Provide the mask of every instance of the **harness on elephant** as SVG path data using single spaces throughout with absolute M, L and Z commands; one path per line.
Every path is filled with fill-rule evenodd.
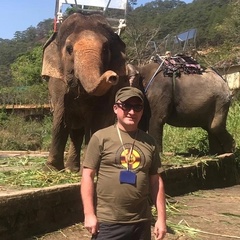
M 177 74 L 175 75 L 180 76 L 182 72 L 186 74 L 201 74 L 203 70 L 198 62 L 191 57 L 182 54 L 178 54 L 172 57 L 166 58 L 165 56 L 161 56 L 157 54 L 156 56 L 152 58 L 152 61 L 159 63 L 161 66 L 162 64 L 162 69 L 165 77 L 166 76 L 173 76 L 173 74 Z
M 176 77 L 181 77 L 181 73 L 190 74 L 200 74 L 204 71 L 203 70 L 198 62 L 191 57 L 184 55 L 180 54 L 173 56 L 175 57 L 166 58 L 165 56 L 161 56 L 157 54 L 151 58 L 151 61 L 159 64 L 159 67 L 158 67 L 149 81 L 145 89 L 145 94 L 152 83 L 156 75 L 161 71 L 163 71 L 163 75 L 166 77 L 172 77 L 173 83 L 173 88 L 175 88 L 175 81 Z
M 173 68 L 171 69 L 171 74 L 167 74 L 166 73 L 166 67 L 165 58 L 164 60 L 161 56 L 157 55 L 155 56 L 158 57 L 151 60 L 160 64 L 159 65 L 159 66 L 154 73 L 148 83 L 146 87 L 145 88 L 145 93 L 147 93 L 148 88 L 149 88 L 157 74 L 162 71 L 164 72 L 164 76 L 169 76 L 173 77 L 174 82 L 175 80 L 175 79 L 180 73 L 177 68 Z M 173 84 L 174 86 L 176 85 L 174 84 Z M 168 72 L 169 73 L 170 73 L 170 71 Z

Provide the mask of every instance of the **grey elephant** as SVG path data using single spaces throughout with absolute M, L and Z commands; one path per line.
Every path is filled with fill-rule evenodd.
M 197 72 L 175 71 L 175 69 L 165 68 L 157 62 L 153 62 L 138 68 L 145 90 L 151 111 L 151 116 L 149 122 L 149 132 L 156 140 L 159 146 L 160 151 L 162 151 L 162 147 L 163 127 L 165 123 L 177 127 L 200 127 L 207 131 L 209 143 L 209 154 L 220 154 L 234 151 L 235 146 L 235 142 L 231 135 L 226 128 L 226 122 L 231 100 L 231 93 L 227 83 L 217 72 L 210 68 L 203 70 L 197 69 Z M 172 71 L 172 75 L 167 71 Z
M 53 118 L 52 139 L 48 158 L 46 164 L 45 169 L 61 170 L 65 169 L 76 172 L 80 170 L 80 156 L 81 146 L 89 141 L 90 136 L 99 129 L 114 123 L 115 119 L 112 108 L 114 101 L 114 96 L 117 90 L 122 87 L 131 85 L 137 87 L 134 81 L 135 74 L 134 70 L 131 66 L 126 64 L 125 53 L 126 46 L 120 38 L 112 29 L 103 15 L 95 13 L 91 14 L 75 13 L 65 19 L 61 25 L 57 34 L 55 33 L 51 39 L 45 44 L 44 48 L 42 70 L 42 76 L 49 81 L 48 85 L 53 112 Z M 64 163 L 64 151 L 69 136 L 70 142 L 67 159 Z

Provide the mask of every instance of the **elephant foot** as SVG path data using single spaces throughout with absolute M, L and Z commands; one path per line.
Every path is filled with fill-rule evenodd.
M 66 172 L 77 173 L 80 171 L 80 167 L 74 166 L 66 166 L 65 169 Z
M 68 157 L 67 161 L 65 163 L 65 169 L 67 172 L 78 173 L 80 170 L 80 160 L 78 156 L 78 158 L 74 158 Z
M 64 166 L 62 165 L 56 165 L 46 162 L 48 163 L 45 163 L 43 167 L 43 171 L 47 172 L 58 171 L 62 171 L 64 170 Z

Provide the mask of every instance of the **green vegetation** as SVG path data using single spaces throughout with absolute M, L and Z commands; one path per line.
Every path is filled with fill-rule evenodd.
M 150 58 L 149 54 L 153 53 L 153 48 L 150 52 L 148 45 L 150 41 L 155 41 L 159 54 L 164 54 L 166 50 L 170 50 L 175 53 L 182 51 L 182 47 L 177 49 L 173 47 L 173 36 L 191 29 L 197 29 L 196 45 L 192 44 L 187 50 L 190 51 L 194 48 L 198 50 L 205 50 L 212 47 L 220 49 L 220 53 L 218 50 L 218 55 L 221 55 L 221 46 L 224 44 L 230 47 L 237 46 L 239 43 L 239 29 L 239 12 L 240 0 L 233 1 L 217 0 L 210 1 L 206 0 L 194 0 L 191 4 L 187 4 L 182 1 L 158 1 L 160 0 L 150 2 L 140 7 L 129 13 L 128 18 L 128 26 L 123 35 L 124 40 L 127 44 L 129 60 L 137 64 L 143 64 Z M 207 55 L 206 57 L 208 60 L 205 64 L 214 66 L 218 61 L 218 57 L 209 59 Z M 239 56 L 239 52 L 233 51 L 228 51 L 228 58 L 235 59 Z M 164 40 L 169 34 L 170 37 L 168 41 Z
M 47 151 L 49 147 L 51 138 L 51 133 L 52 117 L 45 117 L 43 121 L 37 121 L 31 120 L 26 122 L 22 116 L 10 115 L 6 115 L 3 111 L 0 115 L 0 149 L 3 150 L 34 151 L 38 150 Z
M 0 178 L 1 186 L 8 186 L 8 188 L 16 188 L 20 189 L 25 188 L 38 188 L 68 183 L 75 183 L 79 182 L 79 174 L 69 173 L 65 172 L 61 174 L 58 172 L 53 171 L 47 172 L 42 172 L 42 167 L 47 159 L 43 157 L 13 157 L 11 158 L 7 158 L 0 162 Z
M 15 85 L 20 86 L 31 86 L 42 82 L 41 75 L 42 54 L 42 48 L 43 47 L 39 46 L 34 48 L 29 52 L 17 58 L 13 64 L 11 64 L 11 71 L 12 75 Z
M 48 91 L 47 82 L 42 82 L 40 83 L 26 86 L 22 86 L 4 87 L 0 88 L 0 102 L 2 106 L 7 105 L 12 104 L 10 105 L 17 104 L 33 104 L 42 105 L 46 103 L 49 103 L 49 96 Z

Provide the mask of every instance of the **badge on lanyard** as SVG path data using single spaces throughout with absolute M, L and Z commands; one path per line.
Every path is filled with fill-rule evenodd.
M 131 160 L 134 146 L 136 137 L 137 135 L 137 131 L 136 134 L 130 150 L 128 154 L 125 156 L 125 160 L 127 164 L 127 170 L 123 170 L 120 172 L 120 176 L 119 179 L 121 184 L 125 183 L 127 184 L 136 185 L 136 173 L 133 172 L 129 170 L 129 164 Z M 118 135 L 121 142 L 124 150 L 125 150 L 121 135 L 119 130 L 117 126 Z
M 127 170 L 122 170 L 120 173 L 120 182 L 121 184 L 125 183 L 135 185 L 136 183 L 136 174 L 134 172 Z

